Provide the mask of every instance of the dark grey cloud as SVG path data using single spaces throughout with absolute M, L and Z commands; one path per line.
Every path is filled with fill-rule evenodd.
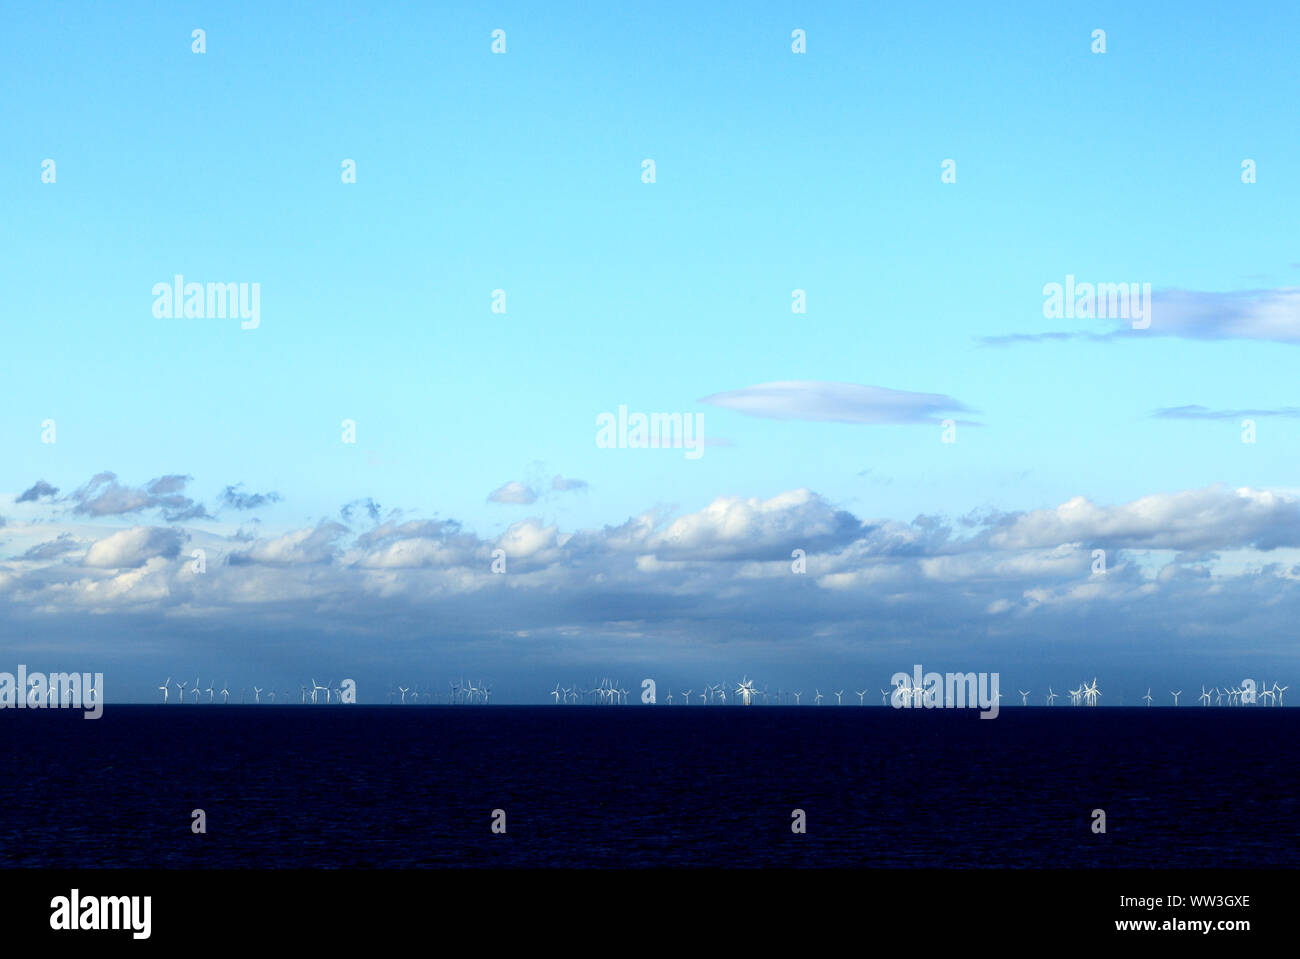
M 250 510 L 281 501 L 281 495 L 275 492 L 259 493 L 247 493 L 242 490 L 243 483 L 226 486 L 221 495 L 221 505 L 238 510 Z
M 68 533 L 62 533 L 53 540 L 47 541 L 32 547 L 22 554 L 21 559 L 32 561 L 49 560 L 81 548 L 82 544 L 76 537 Z
M 16 502 L 20 503 L 29 502 L 35 502 L 44 497 L 54 498 L 60 490 L 43 480 L 38 480 L 34 485 L 24 492 L 17 498 Z
M 359 515 L 363 512 L 372 522 L 378 522 L 381 515 L 381 506 L 371 498 L 365 498 L 352 501 L 340 508 L 340 514 L 346 523 L 352 523 L 354 515 Z

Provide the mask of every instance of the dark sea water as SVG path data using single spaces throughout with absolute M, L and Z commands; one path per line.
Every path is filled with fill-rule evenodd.
M 1256 867 L 1300 865 L 1300 710 L 1252 708 L 1005 708 L 994 721 L 965 710 L 899 710 L 875 707 L 492 707 L 110 706 L 96 722 L 64 710 L 0 710 L 0 865 L 62 867 L 501 867 L 505 866 Z M 206 810 L 207 834 L 191 833 L 191 809 Z M 806 810 L 807 835 L 791 834 L 793 808 Z M 1092 834 L 1090 812 L 1105 809 L 1107 834 Z M 506 812 L 506 834 L 489 830 L 494 808 Z

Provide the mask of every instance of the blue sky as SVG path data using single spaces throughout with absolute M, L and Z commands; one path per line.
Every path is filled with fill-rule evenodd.
M 370 677 L 490 672 L 525 700 L 534 682 L 604 672 L 768 669 L 771 684 L 846 667 L 872 680 L 927 655 L 1045 683 L 1109 670 L 1113 686 L 1145 686 L 1153 664 L 1209 682 L 1229 668 L 1286 670 L 1295 652 L 1281 633 L 1295 599 L 1289 574 L 1263 581 L 1253 569 L 1294 566 L 1300 539 L 1266 534 L 1296 524 L 1294 367 L 1300 332 L 1300 251 L 1294 238 L 1300 168 L 1294 6 L 1012 4 L 993 12 L 952 5 L 741 5 L 406 7 L 319 3 L 288 6 L 9 4 L 0 15 L 7 316 L 0 415 L 0 594 L 16 654 L 102 657 L 131 687 L 156 670 L 302 675 L 307 660 Z M 978 536 L 992 516 L 1042 520 L 1080 496 L 1102 512 L 1022 548 L 1109 548 L 1134 594 L 1039 604 L 1035 589 L 1070 594 L 1060 571 L 942 580 L 924 563 L 954 551 L 918 533 L 944 525 L 965 555 L 1009 558 Z M 1156 292 L 1153 327 L 1128 333 L 1111 321 L 1044 318 L 1043 286 L 1071 275 L 1095 282 L 1148 282 Z M 454 520 L 473 542 L 463 571 L 445 556 L 384 568 L 395 580 L 379 586 L 355 551 L 372 524 Z M 260 283 L 262 324 L 153 317 L 151 287 L 180 272 L 189 280 Z M 825 579 L 855 568 L 838 515 L 908 530 L 911 604 L 894 617 L 883 571 L 848 588 Z M 706 454 L 597 448 L 594 417 L 618 408 L 703 414 Z M 596 577 L 616 530 L 643 515 L 708 524 L 717 500 L 766 504 L 711 529 L 734 553 L 672 557 L 653 532 L 617 553 L 631 566 Z M 813 383 L 899 390 L 891 423 L 829 421 L 792 415 Z M 485 551 L 515 531 L 548 531 L 518 554 L 539 576 L 490 601 L 463 585 Z M 155 501 L 73 494 L 106 470 L 127 490 L 173 475 L 206 515 L 171 520 Z M 763 590 L 772 608 L 740 602 L 763 564 L 823 536 L 800 595 Z M 195 543 L 208 542 L 224 585 L 201 600 L 174 576 Z M 758 417 L 704 399 L 777 381 L 804 384 Z M 137 534 L 115 567 L 82 563 L 95 541 L 139 527 L 164 533 Z M 307 582 L 358 610 L 350 635 L 322 645 L 313 636 L 338 619 Z M 963 410 L 956 443 L 940 443 L 940 411 L 912 407 L 913 394 L 933 394 Z M 665 612 L 684 589 L 727 613 L 691 632 L 702 607 Z M 326 522 L 342 526 L 319 552 L 279 548 Z M 52 563 L 22 557 L 65 532 L 78 546 Z M 256 510 L 221 505 L 223 489 L 278 496 Z M 1203 575 L 1230 584 L 1182 596 L 1169 584 Z M 684 587 L 656 564 L 696 561 L 704 565 Z M 1126 635 L 1141 622 L 1146 639 L 1111 652 L 1099 635 Z M 509 482 L 532 489 L 534 502 L 490 501 Z M 881 417 L 831 389 L 849 419 Z M 1256 411 L 1257 443 L 1241 443 L 1241 411 Z M 1004 343 L 997 337 L 1065 332 L 1085 336 Z M 18 503 L 39 479 L 61 492 Z M 342 419 L 357 421 L 357 444 L 340 443 Z M 807 314 L 791 314 L 793 289 L 807 290 Z M 791 53 L 792 29 L 807 31 L 807 54 Z M 1189 508 L 1201 534 L 1173 534 Z M 207 53 L 191 53 L 192 29 L 206 29 Z M 339 181 L 344 158 L 357 161 L 357 183 Z M 773 616 L 784 617 L 781 640 L 761 635 Z M 506 290 L 506 314 L 490 311 L 492 290 Z M 43 159 L 57 161 L 56 183 L 41 183 Z M 1258 182 L 1242 184 L 1244 158 L 1257 162 Z M 56 420 L 57 443 L 41 443 L 43 420 Z M 506 30 L 506 55 L 489 50 L 496 28 Z M 957 182 L 940 182 L 944 159 L 956 160 Z M 1106 30 L 1106 53 L 1089 51 L 1096 28 Z M 641 182 L 643 159 L 656 161 L 656 183 Z M 926 588 L 951 622 L 927 613 Z M 1203 406 L 1192 418 L 1154 413 Z

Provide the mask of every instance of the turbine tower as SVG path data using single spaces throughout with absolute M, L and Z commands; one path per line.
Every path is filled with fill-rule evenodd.
M 1182 690 L 1181 689 L 1177 691 L 1170 691 L 1170 692 L 1174 699 L 1174 704 L 1176 708 L 1178 705 L 1178 699 L 1181 694 Z

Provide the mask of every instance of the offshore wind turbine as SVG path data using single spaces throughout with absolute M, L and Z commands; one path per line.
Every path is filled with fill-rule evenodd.
M 800 691 L 795 691 L 791 694 L 795 697 L 797 706 L 801 705 L 802 690 L 798 690 Z
M 887 703 L 889 694 L 888 690 L 881 689 L 882 705 L 886 705 Z
M 209 696 L 209 704 L 213 703 L 215 694 L 214 689 L 215 682 L 211 680 L 209 686 L 206 691 Z
M 223 689 L 220 691 L 223 696 L 223 704 L 228 704 L 230 694 L 228 688 L 227 689 L 228 684 L 223 684 Z
M 1049 685 L 1049 694 L 1047 694 L 1046 701 L 1047 706 L 1052 706 L 1057 695 Z
M 837 706 L 842 705 L 842 695 L 844 690 L 840 689 L 833 694 L 836 696 L 837 702 Z
M 1181 694 L 1182 690 L 1181 689 L 1177 691 L 1169 691 L 1174 698 L 1174 704 L 1176 708 L 1178 705 L 1178 699 Z
M 750 706 L 755 692 L 752 681 L 745 677 L 736 689 L 736 695 L 740 697 L 744 706 Z
M 1198 698 L 1202 706 L 1209 706 L 1210 704 L 1211 695 L 1202 684 L 1202 692 Z
M 1147 693 L 1142 699 L 1146 700 L 1147 707 L 1150 707 L 1152 701 L 1151 690 L 1152 689 L 1148 688 Z
M 201 693 L 199 679 L 197 676 L 193 688 L 191 691 L 195 696 L 195 704 L 198 704 Z
M 178 686 L 179 692 L 178 700 L 179 704 L 184 704 L 184 691 L 188 683 L 184 682 L 179 682 L 175 684 Z
M 1022 697 L 1022 706 L 1027 706 L 1027 700 L 1028 696 L 1031 691 L 1017 690 Z
M 253 685 L 253 689 L 255 693 L 255 700 L 256 704 L 260 704 L 260 694 L 263 688 L 254 686 Z
M 815 689 L 814 703 L 819 706 L 823 697 L 819 689 Z
M 164 684 L 158 687 L 164 694 L 164 704 L 167 704 L 169 695 L 169 689 L 171 682 L 170 677 L 168 677 Z
M 1274 690 L 1277 696 L 1277 705 L 1281 706 L 1284 705 L 1283 700 L 1283 695 L 1286 690 L 1289 689 L 1289 686 L 1278 686 L 1275 681 Z
M 860 706 L 864 705 L 863 699 L 865 695 L 868 690 L 855 691 L 858 697 Z

